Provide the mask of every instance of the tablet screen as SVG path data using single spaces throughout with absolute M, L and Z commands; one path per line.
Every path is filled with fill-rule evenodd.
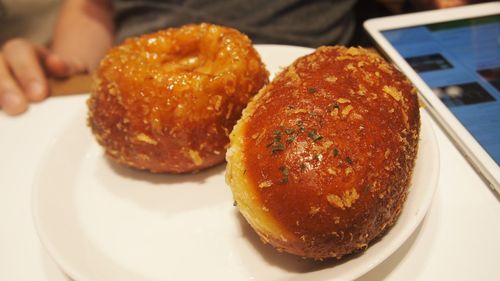
M 428 85 L 440 99 L 484 148 L 496 162 L 500 166 L 500 15 L 490 16 L 396 29 L 386 30 L 382 32 L 385 37 Z

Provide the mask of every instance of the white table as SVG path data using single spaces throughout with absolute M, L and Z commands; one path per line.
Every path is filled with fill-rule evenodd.
M 384 262 L 359 279 L 362 280 L 500 280 L 500 203 L 493 193 L 489 190 L 439 128 L 433 123 L 439 145 L 441 162 L 439 184 L 432 206 L 422 224 L 404 244 Z M 48 280 L 52 281 L 69 280 L 50 258 L 37 237 L 32 219 L 30 203 L 30 193 L 33 180 L 45 148 L 54 142 L 57 132 L 73 118 L 73 104 L 84 104 L 86 96 L 79 96 L 51 98 L 47 101 L 31 106 L 28 112 L 18 117 L 13 118 L 0 113 L 0 281 L 19 281 Z

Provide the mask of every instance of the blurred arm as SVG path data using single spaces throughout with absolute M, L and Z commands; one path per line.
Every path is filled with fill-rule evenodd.
M 112 4 L 109 0 L 66 0 L 61 7 L 60 14 L 55 29 L 50 49 L 64 60 L 72 62 L 80 69 L 91 70 L 96 67 L 108 48 L 113 45 L 114 30 Z
M 0 53 L 0 108 L 10 115 L 16 115 L 25 111 L 28 107 L 29 102 L 44 100 L 49 94 L 48 77 L 66 77 L 80 73 L 90 72 L 96 67 L 108 48 L 112 46 L 114 34 L 113 13 L 110 0 L 65 0 L 60 10 L 59 15 L 49 48 L 38 46 L 22 38 L 15 38 L 8 41 L 2 46 Z

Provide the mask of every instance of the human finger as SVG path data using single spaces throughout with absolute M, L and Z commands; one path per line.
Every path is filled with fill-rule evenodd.
M 41 64 L 39 55 L 35 46 L 29 42 L 23 39 L 12 39 L 5 44 L 3 48 L 3 54 L 6 63 L 18 84 L 22 89 L 22 90 L 31 101 L 39 101 L 48 96 L 48 90 L 47 79 Z
M 18 86 L 16 82 L 12 76 L 3 57 L 2 53 L 0 53 L 0 106 L 7 114 L 12 115 L 16 115 L 21 113 L 25 111 L 28 106 L 28 102 L 26 98 Z
M 50 75 L 51 75 L 58 78 L 64 78 L 70 76 L 74 72 L 72 68 L 68 63 L 58 56 L 54 54 L 51 54 L 46 57 L 44 61 L 46 69 Z

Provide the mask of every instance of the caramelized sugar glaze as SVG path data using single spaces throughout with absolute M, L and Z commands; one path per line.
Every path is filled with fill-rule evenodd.
M 111 49 L 102 61 L 95 75 L 95 85 L 88 103 L 89 113 L 88 122 L 97 140 L 105 149 L 108 156 L 118 162 L 135 168 L 149 170 L 153 172 L 168 172 L 179 173 L 195 171 L 217 164 L 224 160 L 225 151 L 229 141 L 228 135 L 250 98 L 256 94 L 260 88 L 268 82 L 268 73 L 248 37 L 233 29 L 209 24 L 193 25 L 169 29 L 127 40 L 122 44 Z

